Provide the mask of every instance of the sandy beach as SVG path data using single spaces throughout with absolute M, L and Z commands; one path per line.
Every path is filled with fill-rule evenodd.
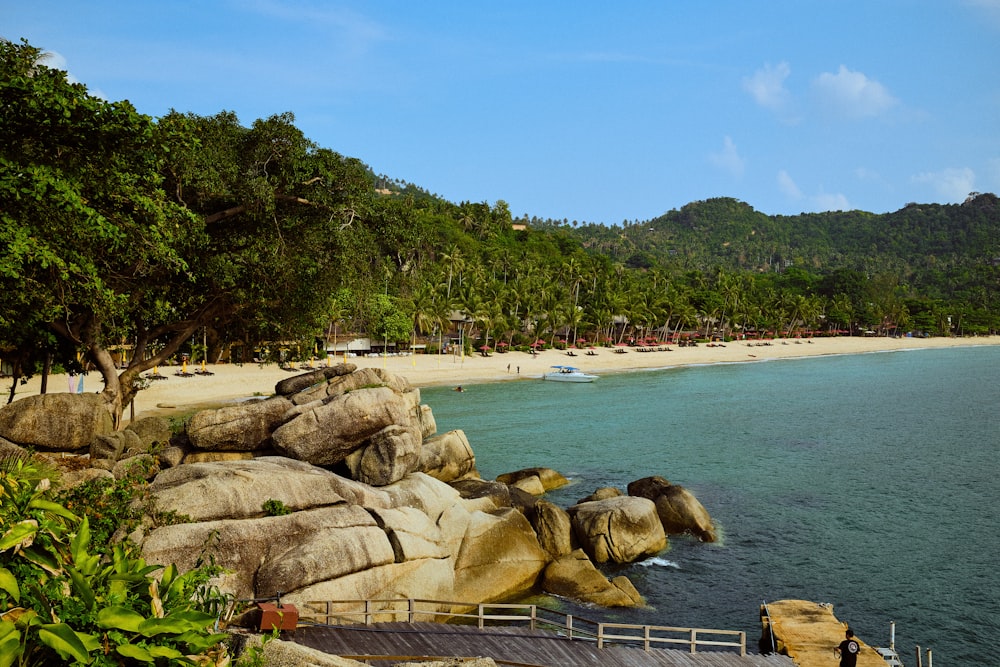
M 491 382 L 536 380 L 553 365 L 571 365 L 587 372 L 603 374 L 716 363 L 756 362 L 786 358 L 846 354 L 858 354 L 896 350 L 999 345 L 1000 336 L 956 338 L 875 338 L 849 337 L 778 340 L 766 345 L 750 341 L 711 346 L 703 343 L 697 347 L 663 347 L 657 351 L 641 352 L 634 348 L 626 348 L 628 353 L 617 353 L 611 348 L 597 348 L 591 356 L 583 350 L 574 350 L 576 356 L 569 356 L 565 351 L 547 350 L 535 355 L 519 352 L 481 356 L 424 355 L 377 357 L 352 357 L 345 360 L 360 367 L 380 368 L 404 376 L 417 387 L 472 385 Z M 202 368 L 197 365 L 188 367 L 191 377 L 178 376 L 181 367 L 161 367 L 158 372 L 166 378 L 154 381 L 136 397 L 134 408 L 135 416 L 180 414 L 202 405 L 229 402 L 249 397 L 271 395 L 277 382 L 294 374 L 273 364 L 261 366 L 254 364 L 237 365 L 223 364 L 206 366 L 211 375 L 193 374 Z M 39 393 L 41 378 L 37 376 L 17 388 L 15 400 Z M 63 374 L 49 377 L 48 393 L 69 392 L 69 378 Z M 103 388 L 100 375 L 92 371 L 84 379 L 84 391 L 95 392 Z M 9 378 L 0 383 L 5 394 L 9 392 Z M 343 357 L 334 357 L 334 363 L 344 361 Z M 316 367 L 327 362 L 323 359 L 316 362 Z

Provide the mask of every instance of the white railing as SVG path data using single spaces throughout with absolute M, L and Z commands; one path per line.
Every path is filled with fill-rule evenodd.
M 686 647 L 691 654 L 705 648 L 736 649 L 742 657 L 746 655 L 746 633 L 742 631 L 597 622 L 531 604 L 493 603 L 475 603 L 421 599 L 373 599 L 306 602 L 299 611 L 299 620 L 327 625 L 352 624 L 372 625 L 383 622 L 454 622 L 467 624 L 476 623 L 481 630 L 489 624 L 527 624 L 529 628 L 553 631 L 567 639 L 595 642 L 599 649 L 609 645 L 642 645 L 643 649 Z

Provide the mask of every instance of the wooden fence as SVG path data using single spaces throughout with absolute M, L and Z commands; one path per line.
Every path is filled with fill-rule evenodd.
M 740 656 L 746 656 L 746 633 L 742 631 L 597 622 L 532 604 L 490 603 L 474 603 L 420 599 L 374 599 L 307 602 L 299 611 L 299 620 L 326 625 L 356 624 L 371 625 L 382 622 L 447 622 L 477 625 L 481 629 L 489 625 L 528 625 L 530 629 L 552 631 L 567 639 L 595 642 L 599 649 L 609 645 L 641 645 L 647 651 L 653 648 L 678 648 L 683 644 L 692 654 L 707 648 L 738 651 Z

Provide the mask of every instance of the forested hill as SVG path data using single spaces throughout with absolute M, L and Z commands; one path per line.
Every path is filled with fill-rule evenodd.
M 755 210 L 746 203 L 728 197 L 693 202 L 647 222 L 612 226 L 586 224 L 571 230 L 584 246 L 635 269 L 671 265 L 686 270 L 707 271 L 719 266 L 732 271 L 773 271 L 796 265 L 822 274 L 845 268 L 864 272 L 893 271 L 915 286 L 938 287 L 968 272 L 974 273 L 1000 259 L 1000 198 L 992 194 L 974 194 L 960 205 L 912 204 L 892 213 L 876 214 L 859 211 L 808 213 L 792 216 L 772 216 Z M 559 223 L 541 223 L 543 229 Z

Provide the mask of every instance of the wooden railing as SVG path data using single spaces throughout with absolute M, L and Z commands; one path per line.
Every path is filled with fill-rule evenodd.
M 609 645 L 641 645 L 647 651 L 653 648 L 675 648 L 686 646 L 690 653 L 696 653 L 699 648 L 736 649 L 742 657 L 746 655 L 746 632 L 739 631 L 598 622 L 531 604 L 493 603 L 475 603 L 421 599 L 374 599 L 306 602 L 299 611 L 300 622 L 306 621 L 325 625 L 354 624 L 370 625 L 382 622 L 451 622 L 468 624 L 475 623 L 481 629 L 489 625 L 508 625 L 527 624 L 529 628 L 553 631 L 568 640 L 594 641 L 599 649 Z

